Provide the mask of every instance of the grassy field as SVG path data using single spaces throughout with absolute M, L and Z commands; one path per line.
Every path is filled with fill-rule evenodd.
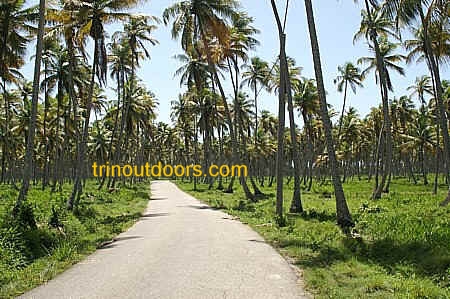
M 290 260 L 304 270 L 305 281 L 310 292 L 318 298 L 450 298 L 450 207 L 439 207 L 439 203 L 447 194 L 443 186 L 437 196 L 432 195 L 432 186 L 414 186 L 401 178 L 392 183 L 390 194 L 377 201 L 370 200 L 372 184 L 365 181 L 352 181 L 344 185 L 349 205 L 356 224 L 354 232 L 361 237 L 348 237 L 342 233 L 335 224 L 335 204 L 333 198 L 329 198 L 333 188 L 329 185 L 319 186 L 315 185 L 312 192 L 303 192 L 302 197 L 305 213 L 298 215 L 287 214 L 287 227 L 278 228 L 275 219 L 275 188 L 262 188 L 268 197 L 255 204 L 246 201 L 241 189 L 233 194 L 226 194 L 216 190 L 208 190 L 207 185 L 200 185 L 199 191 L 194 192 L 192 184 L 178 181 L 177 184 L 184 190 L 214 207 L 218 207 L 239 218 L 242 222 L 247 223 Z M 292 193 L 290 185 L 285 187 L 285 209 L 288 210 Z
M 111 194 L 106 191 L 97 191 L 93 182 L 88 182 L 79 207 L 72 213 L 66 211 L 65 202 L 72 190 L 67 184 L 63 191 L 51 194 L 50 190 L 42 191 L 37 187 L 31 190 L 28 197 L 28 205 L 22 211 L 22 220 L 12 219 L 10 215 L 14 202 L 17 197 L 17 192 L 8 186 L 0 186 L 0 298 L 10 298 L 18 295 L 52 278 L 94 251 L 101 244 L 130 227 L 140 216 L 147 205 L 149 197 L 149 183 L 138 184 L 131 188 L 122 188 Z M 32 211 L 35 216 L 37 227 L 33 228 L 33 223 L 27 223 L 27 215 Z

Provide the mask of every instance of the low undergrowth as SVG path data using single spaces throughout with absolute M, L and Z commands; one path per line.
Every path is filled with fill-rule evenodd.
M 79 206 L 72 212 L 66 211 L 65 204 L 71 190 L 71 185 L 66 185 L 61 192 L 51 193 L 49 188 L 43 191 L 37 186 L 30 190 L 27 201 L 21 209 L 18 217 L 12 217 L 11 212 L 18 192 L 7 185 L 0 186 L 0 298 L 11 298 L 49 280 L 72 265 L 78 262 L 91 253 L 101 244 L 127 229 L 138 219 L 148 203 L 149 183 L 143 183 L 137 184 L 130 188 L 117 188 L 114 192 L 98 191 L 95 182 L 89 181 L 85 188 L 85 193 L 81 198 Z

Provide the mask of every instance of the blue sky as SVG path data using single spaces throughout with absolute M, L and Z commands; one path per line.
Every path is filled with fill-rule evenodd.
M 369 55 L 367 44 L 363 40 L 353 45 L 353 36 L 359 27 L 361 6 L 352 1 L 346 0 L 328 0 L 324 1 L 313 1 L 322 59 L 325 87 L 328 93 L 327 101 L 340 111 L 343 95 L 337 92 L 333 80 L 337 75 L 337 67 L 348 61 L 355 62 L 360 57 Z M 179 42 L 171 39 L 170 28 L 161 24 L 154 35 L 160 44 L 150 48 L 152 59 L 143 63 L 138 75 L 143 79 L 148 88 L 154 92 L 159 100 L 159 107 L 158 120 L 170 123 L 170 102 L 175 99 L 182 90 L 179 84 L 179 78 L 174 78 L 174 73 L 179 66 L 178 62 L 171 57 L 182 52 Z M 298 66 L 303 67 L 302 76 L 314 78 L 314 74 L 309 37 L 305 15 L 304 2 L 300 0 L 291 1 L 287 24 L 287 54 L 295 59 Z M 273 63 L 279 50 L 278 37 L 270 4 L 270 0 L 242 0 L 241 3 L 244 10 L 254 18 L 254 26 L 262 32 L 257 37 L 262 44 L 250 56 L 258 56 Z M 365 81 L 363 89 L 358 89 L 356 95 L 350 93 L 348 103 L 357 109 L 361 115 L 367 114 L 370 108 L 380 103 L 379 94 L 374 75 L 370 74 Z M 410 93 L 405 89 L 412 84 L 416 77 L 428 73 L 425 65 L 414 65 L 406 67 L 406 77 L 392 75 L 395 91 L 391 97 Z M 176 2 L 172 0 L 151 0 L 133 11 L 160 17 L 165 8 Z M 276 95 L 263 92 L 260 96 L 259 103 L 260 109 L 268 110 L 276 114 L 278 109 Z M 110 33 L 121 28 L 121 25 L 114 25 L 107 28 Z M 279 10 L 284 10 L 284 0 L 278 0 Z M 26 74 L 31 74 L 32 67 L 30 63 L 25 69 Z M 448 69 L 443 71 L 442 78 L 449 79 Z M 226 81 L 227 93 L 231 95 L 231 85 Z M 107 93 L 109 97 L 114 97 L 114 93 L 109 89 Z M 112 88 L 116 85 L 110 79 L 109 83 Z

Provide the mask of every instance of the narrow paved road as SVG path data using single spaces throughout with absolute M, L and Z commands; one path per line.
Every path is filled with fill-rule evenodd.
M 118 236 L 117 241 L 96 252 L 78 264 L 49 282 L 20 297 L 45 299 L 58 298 L 162 298 L 186 299 L 193 298 L 258 298 L 306 298 L 290 265 L 271 247 L 265 243 L 259 235 L 246 226 L 222 212 L 211 209 L 177 188 L 174 184 L 167 181 L 157 181 L 152 183 L 152 199 L 145 214 L 130 230 Z

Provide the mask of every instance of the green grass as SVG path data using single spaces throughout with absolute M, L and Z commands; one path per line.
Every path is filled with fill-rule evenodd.
M 12 298 L 32 288 L 49 280 L 97 249 L 104 242 L 110 240 L 116 235 L 126 230 L 139 218 L 147 205 L 149 197 L 149 183 L 139 183 L 131 188 L 121 188 L 111 194 L 106 191 L 97 191 L 94 182 L 88 182 L 78 208 L 72 213 L 65 210 L 65 202 L 71 192 L 71 186 L 66 185 L 62 192 L 58 192 L 51 194 L 50 190 L 42 191 L 38 187 L 31 189 L 21 219 L 26 220 L 31 207 L 37 223 L 37 228 L 33 228 L 24 221 L 14 219 L 10 216 L 13 205 L 17 196 L 17 191 L 5 185 L 0 186 L 0 298 Z
M 318 186 L 314 185 L 312 192 L 302 192 L 302 198 L 305 211 L 302 215 L 287 214 L 287 226 L 279 228 L 276 224 L 275 215 L 275 188 L 261 188 L 269 196 L 255 204 L 247 202 L 240 187 L 234 194 L 225 194 L 217 190 L 208 190 L 207 185 L 200 185 L 199 191 L 193 191 L 192 184 L 178 181 L 177 184 L 184 190 L 213 207 L 220 207 L 249 225 L 258 232 L 271 244 L 303 270 L 308 290 L 318 298 L 450 298 L 450 207 L 439 207 L 439 203 L 447 195 L 443 185 L 437 196 L 432 195 L 432 186 L 415 186 L 403 179 L 398 179 L 391 184 L 391 192 L 378 201 L 371 201 L 372 182 L 354 180 L 344 185 L 349 206 L 356 224 L 354 231 L 361 237 L 349 237 L 342 233 L 336 225 L 334 200 L 323 195 L 333 190 L 331 185 Z M 292 186 L 285 186 L 285 210 L 288 210 L 292 193 Z

